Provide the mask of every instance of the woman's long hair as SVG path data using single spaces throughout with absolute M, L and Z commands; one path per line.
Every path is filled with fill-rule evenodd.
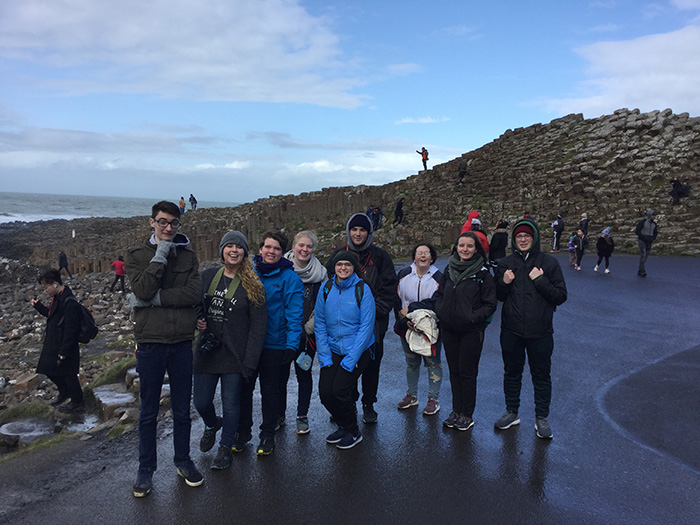
M 240 278 L 242 284 L 249 298 L 255 306 L 262 306 L 265 302 L 265 292 L 264 287 L 253 268 L 252 264 L 248 258 L 243 258 L 241 265 L 237 271 L 236 275 Z

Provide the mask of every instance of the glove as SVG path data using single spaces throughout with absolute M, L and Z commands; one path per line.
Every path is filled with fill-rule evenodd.
M 151 306 L 161 306 L 160 295 L 160 288 L 153 297 L 149 300 L 143 300 L 136 297 L 134 293 L 130 293 L 125 297 L 128 303 L 132 310 L 136 308 L 145 308 Z
M 167 266 L 167 258 L 172 254 L 176 254 L 177 247 L 175 243 L 168 241 L 160 240 L 157 245 L 156 253 L 150 262 L 156 262 Z

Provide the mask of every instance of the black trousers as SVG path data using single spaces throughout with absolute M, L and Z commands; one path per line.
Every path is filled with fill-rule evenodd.
M 521 386 L 526 354 L 534 389 L 535 413 L 537 417 L 547 417 L 549 413 L 552 387 L 551 380 L 551 358 L 553 351 L 553 335 L 535 339 L 524 338 L 502 329 L 500 336 L 500 340 L 504 365 L 504 391 L 507 410 L 515 413 L 519 412 Z
M 463 333 L 450 332 L 443 329 L 442 334 L 443 344 L 448 365 L 452 395 L 453 411 L 463 416 L 472 417 L 475 407 L 477 384 L 478 368 L 483 345 L 484 332 L 478 331 Z
M 52 375 L 46 376 L 53 382 L 54 382 L 59 391 L 59 395 L 65 395 L 69 397 L 71 401 L 78 404 L 83 403 L 83 392 L 77 374 L 73 374 L 69 375 Z
M 260 377 L 260 387 L 262 406 L 262 422 L 259 435 L 261 439 L 274 438 L 276 422 L 279 416 L 280 398 L 280 380 L 285 353 L 285 350 L 264 348 L 261 354 L 256 374 L 242 387 L 241 398 L 241 407 L 238 431 L 242 434 L 247 434 L 251 432 L 253 424 L 252 412 L 253 406 L 253 394 L 257 377 Z
M 345 370 L 340 364 L 344 356 L 332 353 L 333 364 L 320 369 L 319 386 L 319 396 L 322 404 L 333 417 L 336 423 L 342 428 L 356 435 L 359 430 L 355 410 L 354 391 L 356 391 L 358 379 L 371 361 L 369 351 L 364 351 L 352 373 Z
M 373 347 L 369 351 L 372 358 L 367 365 L 362 374 L 362 405 L 372 405 L 377 402 L 377 397 L 381 360 L 383 356 L 384 347 L 383 342 L 388 326 L 388 317 L 382 317 L 375 322 L 375 342 Z M 353 397 L 355 401 L 360 397 L 356 387 Z

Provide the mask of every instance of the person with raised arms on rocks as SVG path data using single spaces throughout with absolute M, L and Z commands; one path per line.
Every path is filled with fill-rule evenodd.
M 233 452 L 241 452 L 245 444 L 252 439 L 252 424 L 253 394 L 256 378 L 260 377 L 260 389 L 262 405 L 262 419 L 257 450 L 258 457 L 271 455 L 275 447 L 275 432 L 284 424 L 280 420 L 280 407 L 281 397 L 280 386 L 283 366 L 293 360 L 299 346 L 302 332 L 304 286 L 302 281 L 295 272 L 293 263 L 282 257 L 288 246 L 288 239 L 282 231 L 267 231 L 263 236 L 258 255 L 254 257 L 255 269 L 265 289 L 267 314 L 267 329 L 256 373 L 243 389 L 239 428 L 234 440 Z
M 504 430 L 520 423 L 519 412 L 522 377 L 526 355 L 528 361 L 534 389 L 535 407 L 535 427 L 537 436 L 544 439 L 551 439 L 553 435 L 548 419 L 551 401 L 551 359 L 554 348 L 553 329 L 553 316 L 555 309 L 567 300 L 567 290 L 562 270 L 555 257 L 541 252 L 539 228 L 533 219 L 520 219 L 513 225 L 512 244 L 513 253 L 500 260 L 494 277 L 498 299 L 504 303 L 502 309 L 500 341 L 504 366 L 504 388 L 506 411 L 494 424 L 497 429 Z
M 247 239 L 241 232 L 233 230 L 227 232 L 220 241 L 219 248 L 223 266 L 208 268 L 202 272 L 203 297 L 198 313 L 197 327 L 199 334 L 194 353 L 194 404 L 206 427 L 200 441 L 200 451 L 207 452 L 214 446 L 218 429 L 222 430 L 218 452 L 211 465 L 211 469 L 220 470 L 230 467 L 232 460 L 232 449 L 239 424 L 242 388 L 245 382 L 254 376 L 262 350 L 267 326 L 267 312 L 265 304 L 265 290 L 248 258 L 249 248 Z M 213 401 L 220 382 L 222 417 L 217 416 Z
M 197 318 L 195 308 L 201 301 L 201 281 L 197 257 L 189 247 L 190 240 L 180 231 L 180 208 L 172 202 L 161 201 L 153 205 L 149 221 L 153 232 L 144 244 L 128 249 L 125 259 L 125 269 L 132 291 L 127 297 L 135 324 L 134 333 L 137 344 L 137 369 L 140 381 L 139 452 L 139 471 L 132 491 L 135 497 L 145 497 L 152 491 L 152 476 L 157 467 L 157 424 L 162 386 L 166 372 L 169 376 L 171 408 L 173 423 L 174 461 L 178 473 L 189 486 L 195 487 L 203 484 L 203 478 L 190 457 L 190 434 L 191 430 L 190 409 L 192 389 L 193 358 L 192 347 Z
M 330 277 L 335 273 L 334 257 L 338 252 L 347 251 L 354 253 L 357 258 L 374 297 L 376 309 L 375 324 L 375 341 L 371 354 L 372 358 L 362 375 L 362 390 L 363 422 L 367 424 L 375 424 L 378 417 L 374 405 L 377 401 L 377 395 L 381 360 L 384 352 L 383 342 L 388 326 L 390 313 L 396 302 L 397 288 L 398 281 L 392 258 L 387 252 L 373 244 L 373 231 L 370 219 L 364 213 L 356 213 L 350 217 L 346 225 L 347 245 L 334 251 L 326 265 Z

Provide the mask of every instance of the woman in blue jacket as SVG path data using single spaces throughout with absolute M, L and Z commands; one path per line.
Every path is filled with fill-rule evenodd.
M 334 444 L 340 449 L 350 449 L 363 440 L 356 418 L 353 396 L 359 378 L 371 359 L 370 348 L 374 343 L 375 303 L 369 286 L 364 282 L 358 260 L 350 251 L 340 251 L 333 258 L 335 275 L 326 283 L 317 297 L 315 309 L 315 333 L 317 344 L 317 354 L 320 366 L 319 393 L 321 401 L 338 425 L 338 429 L 326 438 L 327 443 Z

